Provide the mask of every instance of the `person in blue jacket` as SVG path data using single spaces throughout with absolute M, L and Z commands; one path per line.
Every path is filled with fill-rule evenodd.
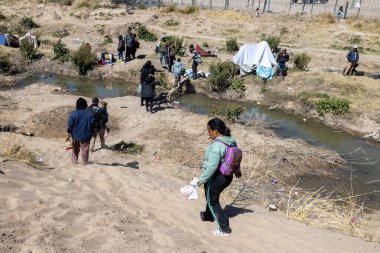
M 93 133 L 94 122 L 94 118 L 92 112 L 88 110 L 86 110 L 87 106 L 86 100 L 81 97 L 76 101 L 76 110 L 70 112 L 68 120 L 67 129 L 68 136 L 67 137 L 67 141 L 72 137 L 73 146 L 71 160 L 74 164 L 78 163 L 78 156 L 81 151 L 82 163 L 84 165 L 88 164 L 90 143 Z
M 207 125 L 209 136 L 212 141 L 208 146 L 203 163 L 203 170 L 201 176 L 200 176 L 198 185 L 204 184 L 207 203 L 205 212 L 200 212 L 201 221 L 213 221 L 216 219 L 219 226 L 219 229 L 213 231 L 213 234 L 217 236 L 228 236 L 232 231 L 229 225 L 229 218 L 225 215 L 219 202 L 219 198 L 222 191 L 230 185 L 233 179 L 233 175 L 229 176 L 224 175 L 220 172 L 219 168 L 226 152 L 226 145 L 232 146 L 236 146 L 236 142 L 230 131 L 222 120 L 218 118 L 212 118 Z M 235 173 L 236 178 L 241 178 L 241 173 L 240 170 Z
M 347 55 L 347 59 L 349 63 L 347 69 L 346 67 L 346 71 L 343 73 L 346 75 L 352 75 L 353 71 L 355 71 L 355 69 L 358 65 L 359 58 L 359 54 L 358 50 L 357 45 L 354 45 L 352 49 L 352 50 L 349 51 Z

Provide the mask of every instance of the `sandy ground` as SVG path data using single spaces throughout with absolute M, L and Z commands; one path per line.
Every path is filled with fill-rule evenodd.
M 141 155 L 123 155 L 108 149 L 96 149 L 90 156 L 90 164 L 86 166 L 70 164 L 70 152 L 64 149 L 65 125 L 58 122 L 64 122 L 77 97 L 63 94 L 57 94 L 51 86 L 34 84 L 22 89 L 0 93 L 3 102 L 8 101 L 8 106 L 0 110 L 2 122 L 12 122 L 17 126 L 27 128 L 40 124 L 40 130 L 34 138 L 12 133 L 0 133 L 1 143 L 19 143 L 42 157 L 47 168 L 40 170 L 35 169 L 21 162 L 0 159 L 0 170 L 6 174 L 0 174 L 0 252 L 188 252 L 379 252 L 380 245 L 338 233 L 309 227 L 303 224 L 286 220 L 282 212 L 270 212 L 257 205 L 224 207 L 228 214 L 233 232 L 229 238 L 217 238 L 211 235 L 211 231 L 216 228 L 216 224 L 202 222 L 198 215 L 205 205 L 204 197 L 194 201 L 185 200 L 179 193 L 179 188 L 187 184 L 191 177 L 180 178 L 175 174 L 181 174 L 181 170 L 191 170 L 190 176 L 200 175 L 196 164 L 200 163 L 196 155 L 188 152 L 186 158 L 195 164 L 190 168 L 169 157 L 181 155 L 187 146 L 196 153 L 203 154 L 208 142 L 206 128 L 207 117 L 188 113 L 178 109 L 165 107 L 154 114 L 146 113 L 144 108 L 139 106 L 139 97 L 108 98 L 112 132 L 106 141 L 109 146 L 121 140 L 132 141 L 146 146 Z M 272 136 L 266 137 L 237 125 L 233 125 L 232 130 L 243 150 L 265 142 L 268 137 L 276 146 L 285 141 Z M 33 123 L 34 116 L 58 109 L 63 108 L 55 117 L 51 117 L 50 123 Z M 162 152 L 169 144 L 179 148 L 171 154 Z M 246 158 L 244 166 L 248 163 Z

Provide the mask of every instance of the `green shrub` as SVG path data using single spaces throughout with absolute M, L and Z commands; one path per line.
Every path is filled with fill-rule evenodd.
M 47 0 L 48 3 L 56 3 L 61 5 L 70 6 L 72 5 L 74 0 Z
M 21 25 L 17 25 L 19 26 L 15 26 L 13 29 L 14 33 L 20 36 L 24 36 L 27 32 L 28 30 L 29 29 Z
M 144 145 L 139 145 L 132 142 L 128 143 L 124 141 L 120 141 L 122 142 L 117 143 L 113 146 L 113 150 L 117 151 L 121 153 L 132 154 L 138 154 L 142 153 L 144 149 Z
M 66 29 L 57 29 L 53 34 L 54 37 L 62 38 L 70 35 L 69 31 Z
M 172 41 L 174 44 L 175 50 L 175 54 L 178 56 L 185 56 L 186 49 L 184 45 L 184 39 L 176 36 L 168 36 L 166 37 L 165 37 L 167 45 L 168 43 L 169 45 Z
M 0 12 L 0 21 L 6 20 L 6 16 L 4 15 Z
M 239 46 L 235 38 L 229 38 L 228 40 L 227 38 L 226 44 L 226 48 L 227 52 L 235 52 L 239 50 Z
M 31 61 L 35 56 L 35 52 L 34 45 L 35 44 L 24 41 L 20 44 L 20 48 L 19 49 L 23 58 L 28 61 Z
M 149 7 L 148 6 L 147 4 L 143 2 L 139 2 L 137 6 L 138 9 L 141 10 L 145 10 Z
M 199 8 L 196 6 L 187 6 L 184 8 L 182 8 L 178 10 L 180 13 L 185 14 L 191 14 L 195 13 L 199 11 Z
M 155 34 L 149 31 L 148 31 L 146 27 L 142 25 L 140 25 L 137 30 L 137 34 L 139 38 L 145 41 L 149 41 L 152 42 L 157 41 L 158 38 L 157 37 Z
M 360 36 L 356 35 L 349 40 L 350 44 L 360 44 L 361 42 L 362 41 Z
M 106 44 L 113 43 L 113 41 L 111 37 L 110 36 L 106 36 L 104 39 L 104 43 Z
M 231 123 L 235 123 L 239 118 L 244 111 L 244 108 L 242 106 L 238 105 L 234 105 L 228 104 L 226 108 L 226 116 L 227 120 Z
M 77 4 L 76 7 L 77 9 L 86 8 L 90 8 L 91 7 L 90 3 L 86 2 L 81 2 Z
M 230 88 L 231 90 L 239 92 L 245 92 L 246 88 L 244 84 L 244 81 L 242 79 L 238 79 L 234 78 L 231 83 Z
M 216 61 L 210 65 L 209 71 L 210 73 L 210 77 L 208 81 L 213 91 L 217 91 L 222 92 L 227 90 L 231 85 L 234 79 L 234 75 L 235 75 L 237 69 L 236 65 L 230 62 Z
M 281 43 L 280 37 L 274 36 L 268 36 L 267 38 L 266 34 L 262 34 L 261 39 L 261 40 L 266 41 L 269 45 L 270 48 L 274 48 L 277 53 L 279 50 L 278 45 L 279 47 L 280 41 Z
M 9 28 L 8 27 L 4 25 L 0 25 L 0 33 L 7 34 L 11 33 L 10 32 Z
M 91 52 L 91 46 L 88 44 L 84 44 L 80 46 L 78 50 L 74 51 L 71 56 L 71 59 L 74 65 L 77 69 L 80 75 L 86 75 L 88 71 L 92 69 L 94 65 L 96 60 L 96 56 L 95 54 Z
M 209 46 L 208 42 L 203 42 L 202 45 L 202 47 L 204 47 L 208 48 Z
M 308 70 L 308 64 L 310 63 L 311 59 L 311 58 L 308 54 L 304 53 L 299 54 L 295 55 L 294 61 L 294 65 L 295 69 L 304 71 L 307 70 Z
M 289 29 L 288 31 L 287 27 L 282 27 L 280 30 L 280 35 L 284 35 L 289 33 Z
M 334 114 L 335 115 L 341 115 L 349 113 L 349 101 L 345 99 L 333 98 L 322 98 L 317 104 L 317 111 L 320 116 L 324 116 L 325 114 L 330 112 Z
M 61 62 L 66 62 L 70 60 L 70 52 L 69 50 L 64 43 L 60 40 L 58 40 L 53 46 L 54 59 L 56 59 L 60 61 Z
M 11 67 L 11 63 L 8 56 L 6 55 L 0 54 L 0 73 L 8 73 L 10 71 Z
M 28 17 L 23 17 L 20 22 L 21 26 L 25 27 L 27 29 L 31 29 L 40 27 L 39 25 L 34 22 L 32 18 Z
M 176 4 L 171 4 L 167 5 L 165 9 L 164 8 L 163 12 L 171 13 L 169 12 L 176 12 L 178 9 Z
M 166 73 L 160 72 L 158 75 L 158 81 L 159 81 L 161 86 L 165 88 L 168 88 L 168 83 L 167 78 L 165 74 Z
M 167 26 L 178 26 L 179 24 L 179 22 L 175 20 L 171 19 L 168 20 L 164 22 L 166 23 L 163 23 Z

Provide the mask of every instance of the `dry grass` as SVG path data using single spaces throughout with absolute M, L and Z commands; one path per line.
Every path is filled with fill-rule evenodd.
M 375 18 L 369 19 L 361 18 L 358 20 L 354 18 L 349 18 L 348 20 L 348 24 L 354 29 L 360 31 L 360 32 L 365 31 L 376 34 L 380 33 L 380 20 L 379 18 Z
M 7 139 L 2 138 L 2 140 L 0 144 L 0 154 L 3 158 L 13 160 L 22 161 L 34 167 L 34 168 L 41 169 L 43 164 L 39 161 L 37 161 L 36 154 L 24 147 L 23 145 L 19 144 L 17 139 L 14 135 L 10 134 Z
M 214 10 L 210 16 L 210 18 L 218 20 L 228 21 L 231 22 L 231 21 L 238 22 L 248 22 L 252 20 L 252 19 L 251 15 L 245 14 L 244 12 L 234 11 L 235 10 L 218 11 Z
M 313 16 L 313 22 L 316 22 L 320 24 L 337 24 L 338 22 L 337 18 L 331 13 L 323 13 Z
M 358 204 L 357 199 L 352 190 L 346 192 L 346 197 L 338 199 L 332 199 L 330 194 L 325 194 L 323 187 L 318 190 L 313 192 L 302 191 L 291 189 L 289 193 L 287 207 L 286 218 L 302 222 L 312 226 L 341 232 L 345 234 L 361 238 L 367 241 L 380 242 L 380 231 L 371 229 L 365 218 L 364 210 L 364 206 Z

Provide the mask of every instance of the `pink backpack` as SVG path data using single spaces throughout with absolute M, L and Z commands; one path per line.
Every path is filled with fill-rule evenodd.
M 236 146 L 230 146 L 221 141 L 217 139 L 215 141 L 222 143 L 226 145 L 226 149 L 225 156 L 222 161 L 222 163 L 220 167 L 220 171 L 223 175 L 230 176 L 232 175 L 240 169 L 240 165 L 242 158 L 242 150 L 240 149 Z

